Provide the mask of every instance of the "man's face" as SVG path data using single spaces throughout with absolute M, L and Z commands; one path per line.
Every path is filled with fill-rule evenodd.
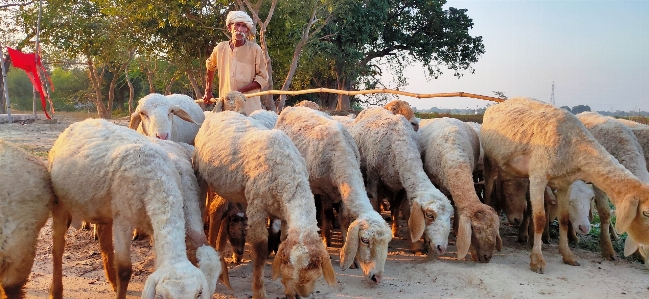
M 245 39 L 249 33 L 249 29 L 244 22 L 237 22 L 229 25 L 229 30 L 231 34 L 232 38 L 232 40 L 238 40 L 240 41 Z

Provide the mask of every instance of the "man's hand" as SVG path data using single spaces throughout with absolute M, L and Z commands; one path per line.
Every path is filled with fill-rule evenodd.
M 211 100 L 213 97 L 212 92 L 210 91 L 206 91 L 205 94 L 202 99 L 203 101 L 206 105 L 211 104 Z

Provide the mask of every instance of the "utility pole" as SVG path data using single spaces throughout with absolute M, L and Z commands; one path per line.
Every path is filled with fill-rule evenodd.
M 554 81 L 553 80 L 552 87 L 552 91 L 550 100 L 550 104 L 554 106 L 556 106 L 555 103 L 554 91 L 555 89 Z

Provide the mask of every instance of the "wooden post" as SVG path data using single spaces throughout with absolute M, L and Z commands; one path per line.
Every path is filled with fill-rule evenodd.
M 0 46 L 0 63 L 2 70 L 2 78 L 4 83 L 3 86 L 3 91 L 6 103 L 6 108 L 8 119 L 8 123 L 12 123 L 11 109 L 10 105 L 10 101 L 9 97 L 7 79 L 5 66 L 4 51 L 2 50 L 2 46 Z

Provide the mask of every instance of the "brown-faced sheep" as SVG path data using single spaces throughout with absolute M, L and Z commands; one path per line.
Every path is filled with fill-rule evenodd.
M 610 195 L 617 208 L 617 220 L 616 227 L 619 232 L 628 232 L 630 238 L 641 244 L 649 244 L 649 185 L 642 183 L 609 154 L 593 137 L 579 120 L 569 112 L 541 102 L 526 98 L 515 98 L 486 109 L 481 132 L 485 156 L 485 169 L 486 189 L 492 182 L 489 173 L 493 165 L 514 176 L 529 177 L 534 229 L 534 244 L 531 256 L 530 269 L 541 274 L 546 266 L 541 250 L 541 235 L 545 226 L 544 193 L 546 185 L 557 189 L 557 199 L 559 206 L 568 204 L 568 189 L 571 183 L 578 179 L 592 182 Z
M 470 248 L 473 260 L 481 262 L 489 262 L 495 250 L 502 251 L 502 241 L 499 234 L 500 219 L 493 208 L 481 202 L 474 191 L 473 180 L 473 174 L 480 152 L 480 141 L 477 134 L 468 124 L 453 118 L 439 118 L 421 125 L 419 141 L 423 148 L 422 157 L 426 173 L 431 180 L 444 194 L 449 194 L 456 209 L 455 223 L 457 240 L 458 258 L 463 260 Z
M 0 298 L 25 298 L 23 287 L 27 282 L 34 260 L 39 232 L 46 222 L 55 199 L 48 171 L 45 165 L 38 159 L 17 146 L 6 141 L 0 139 L 0 190 L 2 190 L 0 197 Z
M 286 238 L 280 245 L 273 263 L 273 279 L 281 275 L 286 297 L 307 296 L 313 292 L 316 279 L 322 275 L 329 284 L 336 284 L 335 275 L 328 252 L 319 237 L 316 221 L 314 199 L 308 183 L 308 174 L 305 161 L 289 137 L 279 130 L 269 130 L 256 120 L 235 112 L 225 111 L 210 116 L 205 120 L 196 137 L 196 149 L 194 153 L 194 168 L 213 191 L 229 201 L 247 203 L 248 230 L 247 239 L 252 245 L 253 261 L 253 298 L 267 298 L 263 282 L 263 269 L 267 255 L 267 219 L 269 216 L 281 218 L 286 224 Z
M 403 115 L 413 127 L 414 131 L 418 131 L 420 123 L 420 121 L 415 115 L 413 110 L 407 101 L 400 100 L 393 100 L 385 105 L 384 108 L 389 111 L 396 115 Z

